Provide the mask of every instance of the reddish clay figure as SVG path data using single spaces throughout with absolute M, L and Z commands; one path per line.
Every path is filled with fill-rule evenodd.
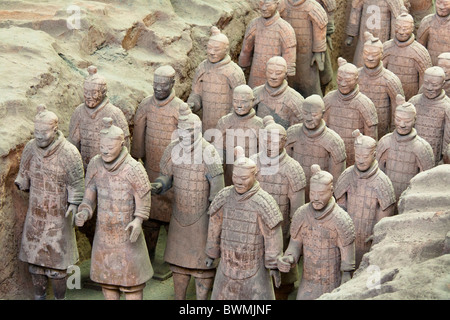
M 436 166 L 442 159 L 443 148 L 450 143 L 450 99 L 445 93 L 443 88 L 445 81 L 445 73 L 443 69 L 437 66 L 429 68 L 425 71 L 423 89 L 423 93 L 413 97 L 408 101 L 416 107 L 417 113 L 417 118 L 415 126 L 418 135 L 425 139 L 431 146 L 433 150 Z
M 383 50 L 383 45 L 379 39 L 374 37 L 371 33 L 366 32 L 363 53 L 364 67 L 359 68 L 359 85 L 360 91 L 368 97 L 374 104 L 377 110 L 378 122 L 378 136 L 381 137 L 390 132 L 393 125 L 393 117 L 396 105 L 395 101 L 398 94 L 404 95 L 403 89 L 400 79 L 392 72 L 384 68 L 382 60 Z
M 47 110 L 44 105 L 40 105 L 37 110 L 34 127 L 34 134 L 35 138 L 27 143 L 22 154 L 18 176 L 15 181 L 16 186 L 23 191 L 29 191 L 29 204 L 22 235 L 22 240 L 19 255 L 21 261 L 28 263 L 36 300 L 45 300 L 48 281 L 51 280 L 55 299 L 65 299 L 67 268 L 77 262 L 79 258 L 73 222 L 73 218 L 83 197 L 84 191 L 84 172 L 82 160 L 79 152 L 72 144 L 67 141 L 62 133 L 58 128 L 58 117 L 52 112 Z
M 450 45 L 450 36 L 449 32 L 450 28 L 450 0 L 436 0 L 435 6 L 436 8 L 436 13 L 431 14 L 423 18 L 417 31 L 417 39 L 429 52 L 433 65 L 437 65 L 438 56 L 442 53 L 449 51 Z
M 362 54 L 364 42 L 364 32 L 369 31 L 383 43 L 390 39 L 394 38 L 395 30 L 396 17 L 401 13 L 401 9 L 404 4 L 402 0 L 352 0 L 352 6 L 350 15 L 346 30 L 348 36 L 346 40 L 346 45 L 351 46 L 355 37 L 359 37 L 353 59 L 353 63 L 358 67 L 363 67 L 363 63 Z
M 338 58 L 338 62 L 339 66 L 337 74 L 337 81 L 338 89 L 330 92 L 324 97 L 325 108 L 325 112 L 323 117 L 328 127 L 336 132 L 344 141 L 347 155 L 346 163 L 348 167 L 354 164 L 354 149 L 352 132 L 357 128 L 364 134 L 377 140 L 378 135 L 377 131 L 378 121 L 377 111 L 373 102 L 364 94 L 360 92 L 358 83 L 359 81 L 358 74 L 358 70 L 355 65 L 348 63 L 344 58 Z
M 130 136 L 128 124 L 122 110 L 110 103 L 107 94 L 107 87 L 106 80 L 101 76 L 97 74 L 97 69 L 94 65 L 87 68 L 89 74 L 84 83 L 84 96 L 85 102 L 77 107 L 72 115 L 70 120 L 68 140 L 76 146 L 80 152 L 83 160 L 84 169 L 86 169 L 91 159 L 96 155 L 100 153 L 99 145 L 100 135 L 100 131 L 102 128 L 102 121 L 103 117 L 112 117 L 113 123 L 124 131 L 125 138 L 125 147 L 130 148 Z
M 263 118 L 264 124 L 264 129 L 262 135 L 262 151 L 250 158 L 257 164 L 257 173 L 256 178 L 262 189 L 269 193 L 275 200 L 279 207 L 283 217 L 282 227 L 283 235 L 283 251 L 287 248 L 290 236 L 289 232 L 291 219 L 296 210 L 305 203 L 305 193 L 306 181 L 304 172 L 300 164 L 289 156 L 286 152 L 285 147 L 287 136 L 286 131 L 283 126 L 275 123 L 274 119 L 270 115 Z M 277 300 L 286 300 L 289 294 L 294 288 L 294 284 L 298 279 L 298 273 L 297 268 L 293 268 L 288 274 L 282 274 L 280 288 L 275 288 L 275 293 Z
M 374 225 L 383 218 L 394 215 L 396 199 L 393 185 L 389 178 L 384 172 L 379 169 L 376 157 L 376 152 L 377 142 L 372 138 L 360 134 L 359 130 L 355 130 L 353 134 L 355 138 L 354 146 L 355 150 L 355 164 L 344 171 L 337 181 L 334 193 L 337 202 L 343 209 L 347 211 L 354 223 L 356 235 L 355 244 L 356 256 L 355 254 L 356 269 L 360 265 L 363 255 L 370 250 Z
M 405 12 L 398 16 L 395 26 L 395 37 L 383 44 L 383 61 L 384 67 L 396 74 L 401 81 L 406 100 L 417 94 L 420 87 L 423 82 L 423 75 L 426 69 L 432 66 L 430 55 L 424 46 L 417 42 L 413 33 L 414 29 L 414 21 L 412 16 Z
M 206 262 L 207 266 L 212 265 L 214 259 L 220 259 L 215 278 L 211 298 L 213 300 L 273 300 L 275 296 L 271 277 L 275 278 L 275 287 L 280 284 L 280 275 L 277 269 L 277 260 L 282 254 L 283 247 L 282 226 L 283 217 L 275 200 L 272 196 L 261 188 L 259 183 L 256 179 L 257 168 L 255 162 L 245 157 L 242 147 L 236 147 L 237 152 L 233 170 L 233 185 L 226 187 L 220 191 L 214 199 L 209 209 L 210 218 L 206 248 L 207 257 Z
M 94 157 L 89 164 L 86 175 L 86 187 L 83 200 L 78 209 L 75 220 L 77 226 L 82 226 L 87 220 L 91 219 L 97 205 L 97 221 L 92 251 L 90 276 L 91 280 L 101 285 L 105 300 L 118 300 L 123 291 L 127 300 L 142 300 L 144 287 L 153 274 L 153 271 L 142 230 L 142 222 L 149 217 L 151 202 L 151 186 L 146 172 L 142 164 L 132 158 L 125 146 L 125 136 L 123 130 L 113 125 L 113 120 L 109 118 L 103 118 L 104 127 L 100 133 L 100 154 Z
M 338 206 L 333 196 L 333 177 L 330 173 L 321 170 L 317 164 L 311 167 L 312 177 L 310 183 L 310 202 L 299 208 L 292 219 L 290 231 L 291 237 L 288 248 L 278 262 L 278 267 L 281 272 L 287 272 L 298 263 L 300 256 L 303 256 L 303 270 L 297 295 L 297 300 L 310 300 L 318 298 L 325 293 L 330 292 L 351 278 L 351 273 L 355 268 L 355 230 L 353 222 L 348 213 Z
M 197 300 L 206 300 L 214 278 L 215 266 L 206 266 L 204 262 L 206 258 L 205 251 L 209 219 L 207 212 L 210 203 L 215 196 L 224 186 L 223 169 L 220 157 L 214 147 L 203 138 L 200 118 L 192 113 L 188 105 L 184 104 L 180 108 L 180 115 L 178 125 L 178 140 L 174 140 L 166 149 L 160 163 L 161 167 L 161 174 L 152 185 L 155 193 L 163 193 L 172 188 L 174 192 L 173 210 L 169 228 L 164 260 L 169 263 L 172 271 L 175 295 L 176 300 L 186 300 L 186 291 L 191 277 L 195 278 Z
M 416 119 L 416 108 L 411 103 L 407 103 L 402 95 L 398 95 L 396 101 L 397 105 L 395 113 L 395 130 L 380 139 L 377 146 L 377 158 L 379 167 L 390 179 L 393 185 L 396 199 L 398 200 L 403 191 L 407 188 L 411 179 L 418 173 L 432 168 L 435 164 L 433 152 L 429 143 L 418 135 L 414 127 Z
M 175 83 L 175 70 L 170 66 L 163 66 L 156 69 L 154 73 L 153 88 L 154 94 L 144 99 L 139 105 L 136 112 L 134 120 L 134 129 L 131 154 L 135 159 L 142 159 L 150 181 L 154 181 L 159 175 L 159 164 L 165 149 L 170 143 L 177 128 L 180 107 L 184 102 L 175 95 L 174 85 Z M 143 227 L 147 246 L 155 272 L 155 279 L 165 279 L 170 272 L 167 265 L 163 265 L 155 260 L 155 255 L 158 238 L 161 226 L 167 227 L 171 217 L 173 196 L 173 191 L 169 190 L 168 192 L 162 195 L 152 195 L 152 204 L 149 219 L 144 222 Z
M 292 126 L 287 130 L 287 141 L 286 148 L 287 152 L 290 156 L 301 164 L 305 173 L 307 185 L 305 192 L 306 202 L 309 202 L 309 182 L 311 177 L 311 173 L 310 169 L 313 164 L 319 164 L 321 168 L 331 173 L 335 182 L 346 167 L 346 154 L 344 141 L 336 132 L 326 126 L 323 116 L 325 108 L 322 98 L 318 95 L 312 95 L 305 99 L 303 107 L 303 123 Z
M 236 63 L 232 61 L 229 55 L 229 40 L 227 36 L 221 32 L 217 27 L 214 26 L 210 29 L 212 34 L 207 44 L 207 58 L 197 68 L 192 83 L 192 91 L 187 101 L 194 112 L 202 111 L 203 132 L 216 127 L 218 120 L 232 110 L 232 93 L 235 87 L 246 83 L 245 75 L 242 70 Z M 205 136 L 206 140 L 210 141 L 209 137 Z
M 268 60 L 274 56 L 281 56 L 287 61 L 287 72 L 288 76 L 294 76 L 296 72 L 296 47 L 297 43 L 294 29 L 288 22 L 281 18 L 277 8 L 280 0 L 258 0 L 261 16 L 251 21 L 246 30 L 238 63 L 244 70 L 250 66 L 250 72 L 248 81 L 248 85 L 252 88 L 262 85 L 266 82 L 266 65 Z
M 447 96 L 450 97 L 450 52 L 446 52 L 441 54 L 438 56 L 438 61 L 437 66 L 441 67 L 444 70 L 445 74 L 445 82 L 443 88 L 446 93 Z M 423 93 L 423 86 L 419 89 L 419 93 Z
M 255 100 L 253 91 L 248 85 L 242 85 L 235 88 L 233 95 L 233 111 L 220 119 L 217 125 L 217 136 L 214 140 L 214 144 L 225 164 L 225 185 L 231 185 L 232 165 L 234 162 L 234 147 L 241 146 L 245 151 L 245 155 L 248 157 L 258 152 L 259 136 L 259 130 L 264 127 L 263 120 L 257 116 L 254 107 Z
M 287 65 L 284 58 L 278 56 L 270 58 L 267 64 L 266 73 L 267 80 L 265 84 L 254 88 L 255 104 L 256 115 L 262 118 L 269 115 L 273 117 L 276 123 L 280 124 L 286 129 L 291 125 L 302 122 L 302 116 L 301 111 L 303 100 L 304 100 L 303 96 L 289 86 L 286 79 L 287 73 Z
M 423 18 L 428 15 L 435 13 L 435 9 L 434 2 L 433 0 L 405 0 L 405 6 L 407 1 L 409 4 L 409 11 L 412 16 L 413 16 L 414 20 L 415 28 L 416 33 L 418 29 Z
M 328 18 L 326 12 L 316 0 L 281 0 L 279 9 L 281 17 L 291 24 L 295 31 L 297 44 L 296 55 L 297 55 L 295 76 L 289 78 L 289 85 L 295 90 L 299 92 L 305 97 L 315 94 L 322 95 L 321 84 L 319 72 L 324 70 L 325 56 L 327 49 L 327 39 L 326 41 Z

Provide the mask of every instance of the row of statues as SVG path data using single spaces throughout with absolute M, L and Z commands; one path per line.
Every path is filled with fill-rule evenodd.
M 230 59 L 228 38 L 214 26 L 207 47 L 207 57 L 196 69 L 189 98 L 184 102 L 174 94 L 176 71 L 170 66 L 161 66 L 154 71 L 153 94 L 142 101 L 135 112 L 133 136 L 122 111 L 108 101 L 106 80 L 90 65 L 83 89 L 85 102 L 76 108 L 70 121 L 68 139 L 58 130 L 58 117 L 41 104 L 36 112 L 34 137 L 24 148 L 16 184 L 20 190 L 29 190 L 30 195 L 19 258 L 28 263 L 37 299 L 44 299 L 49 278 L 57 300 L 65 297 L 67 268 L 79 260 L 73 227 L 84 228 L 92 244 L 90 280 L 100 284 L 106 299 L 119 299 L 122 292 L 127 299 L 142 299 L 145 283 L 153 277 L 156 246 L 161 226 L 168 231 L 164 259 L 172 272 L 175 299 L 185 299 L 190 278 L 195 278 L 197 299 L 216 299 L 286 299 L 298 278 L 299 259 L 303 256 L 303 270 L 297 299 L 314 299 L 349 280 L 370 248 L 373 227 L 380 219 L 396 214 L 399 197 L 416 174 L 450 160 L 450 100 L 445 90 L 450 74 L 450 45 L 436 46 L 432 20 L 450 16 L 450 1 L 436 0 L 436 13 L 425 17 L 416 34 L 438 55 L 435 60 L 423 45 L 414 40 L 414 18 L 393 0 L 386 2 L 386 8 L 398 8 L 392 39 L 383 41 L 381 36 L 360 30 L 362 67 L 338 58 L 337 89 L 323 95 L 322 89 L 331 79 L 330 36 L 334 31 L 333 17 L 334 1 L 260 0 L 261 16 L 249 23 L 237 64 Z M 371 1 L 353 1 L 351 23 L 361 20 L 362 5 Z M 449 37 L 441 33 L 438 39 L 441 44 Z M 250 67 L 248 84 L 244 71 Z

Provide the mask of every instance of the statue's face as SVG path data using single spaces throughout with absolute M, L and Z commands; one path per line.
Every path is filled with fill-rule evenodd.
M 243 194 L 248 191 L 252 188 L 256 180 L 255 171 L 254 169 L 251 169 L 239 167 L 234 167 L 233 169 L 233 173 L 232 178 L 233 184 L 237 193 L 242 194 Z
M 227 54 L 228 47 L 225 43 L 213 40 L 209 40 L 207 46 L 207 54 L 208 60 L 212 63 L 216 63 L 224 59 Z
M 103 93 L 103 91 L 99 86 L 91 85 L 86 85 L 84 88 L 84 93 L 85 105 L 89 107 L 90 108 L 94 108 L 96 107 L 104 100 L 106 93 Z
M 350 73 L 346 72 L 338 71 L 337 76 L 337 83 L 338 89 L 343 95 L 348 94 L 354 90 L 355 89 L 358 82 L 358 76 L 355 74 Z
M 39 148 L 45 148 L 47 147 L 55 140 L 57 131 L 58 130 L 57 126 L 49 124 L 39 122 L 35 123 L 34 134 L 34 135 L 36 143 Z
M 436 0 L 436 12 L 439 16 L 444 17 L 448 16 L 450 13 L 450 0 Z
M 315 210 L 322 210 L 327 205 L 333 194 L 333 189 L 331 185 L 327 185 L 322 183 L 314 182 L 310 184 L 310 189 L 309 193 L 310 201 L 312 205 Z
M 100 140 L 100 154 L 104 162 L 109 163 L 117 159 L 120 154 L 122 150 L 123 144 L 124 143 L 122 140 L 114 139 L 107 137 L 101 137 Z
M 178 130 L 178 138 L 181 145 L 182 146 L 187 147 L 192 146 L 198 137 L 201 132 L 201 128 L 192 126 L 188 126 L 190 127 L 179 127 Z
M 260 0 L 259 3 L 259 7 L 262 17 L 266 18 L 267 19 L 273 17 L 277 11 L 277 7 L 278 1 L 274 0 Z
M 286 141 L 286 136 L 281 134 L 281 135 L 277 132 L 273 130 L 269 131 L 265 131 L 263 135 L 262 143 L 262 147 L 268 157 L 271 158 L 275 157 L 281 154 L 284 149 Z
M 374 150 L 370 148 L 360 147 L 355 147 L 355 165 L 358 169 L 358 170 L 362 172 L 367 171 L 375 160 L 375 150 Z
M 415 116 L 412 114 L 402 111 L 398 110 L 395 112 L 395 116 L 394 121 L 397 133 L 401 135 L 406 135 L 410 133 L 415 124 Z
M 319 125 L 323 117 L 323 112 L 321 108 L 317 106 L 305 105 L 305 103 L 302 109 L 303 117 L 303 123 L 306 128 L 310 130 L 312 130 L 316 129 Z
M 266 71 L 266 75 L 267 81 L 270 87 L 275 88 L 277 88 L 281 86 L 283 82 L 286 78 L 286 75 L 287 71 L 285 67 L 277 64 L 271 63 L 270 62 L 267 66 Z
M 244 93 L 235 93 L 237 92 L 233 93 L 233 107 L 236 114 L 242 116 L 246 115 L 250 112 L 253 107 L 254 103 L 254 99 L 250 94 Z
M 444 59 L 440 58 L 442 59 L 438 59 L 438 66 L 442 68 L 444 70 L 445 74 L 445 79 L 448 80 L 450 79 L 450 59 Z
M 376 68 L 379 64 L 382 58 L 382 48 L 377 47 L 375 46 L 368 45 L 364 46 L 363 54 L 363 58 L 365 66 L 370 69 Z
M 434 76 L 429 74 L 425 74 L 424 76 L 423 89 L 423 94 L 429 99 L 433 99 L 437 97 L 441 94 L 443 87 L 445 79 L 439 76 Z
M 414 24 L 408 21 L 400 20 L 396 22 L 395 29 L 395 35 L 397 40 L 401 42 L 404 42 L 408 40 L 411 36 L 414 30 Z
M 172 78 L 167 77 L 155 76 L 154 78 L 153 85 L 153 89 L 155 98 L 159 100 L 163 100 L 167 98 L 171 94 L 173 87 L 174 83 L 174 79 Z

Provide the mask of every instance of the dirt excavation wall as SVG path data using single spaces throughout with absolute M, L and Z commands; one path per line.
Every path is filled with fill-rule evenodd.
M 27 266 L 17 259 L 23 224 L 28 204 L 28 194 L 16 190 L 14 185 L 23 147 L 33 136 L 33 120 L 37 105 L 43 103 L 60 117 L 60 129 L 67 137 L 70 118 L 73 111 L 83 100 L 82 84 L 89 65 L 97 65 L 99 73 L 107 79 L 109 100 L 123 110 L 132 130 L 135 110 L 144 97 L 152 94 L 153 71 L 159 66 L 169 63 L 177 72 L 175 89 L 178 96 L 185 101 L 188 97 L 195 68 L 206 57 L 205 48 L 212 24 L 218 26 L 230 39 L 230 53 L 233 60 L 237 61 L 246 27 L 250 20 L 259 15 L 256 0 L 161 0 L 35 1 L 5 0 L 0 2 L 0 73 L 2 77 L 0 86 L 0 299 L 28 299 L 33 297 Z M 449 190 L 450 170 L 449 166 L 442 166 L 424 176 L 418 177 L 404 201 L 402 213 L 377 225 L 373 249 L 366 257 L 360 271 L 355 273 L 355 278 L 334 292 L 323 296 L 324 299 L 407 298 L 449 298 L 449 257 L 447 232 L 450 228 L 449 199 L 437 191 Z M 350 62 L 355 44 L 351 47 L 344 46 L 345 26 L 349 12 L 350 1 L 337 0 L 338 10 L 335 16 L 336 31 L 333 37 L 332 60 L 336 69 L 337 57 L 342 56 Z M 81 260 L 89 259 L 90 247 L 84 235 L 78 232 L 78 242 Z M 381 289 L 369 290 L 366 284 L 374 269 L 377 265 L 381 279 Z M 441 199 L 430 208 L 430 199 L 435 196 Z M 425 188 L 427 183 L 436 187 L 436 191 Z

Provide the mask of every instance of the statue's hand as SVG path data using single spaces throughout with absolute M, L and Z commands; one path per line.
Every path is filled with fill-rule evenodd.
M 77 213 L 78 209 L 78 205 L 73 204 L 69 204 L 68 210 L 66 211 L 65 218 L 67 218 L 72 214 L 71 224 L 74 225 L 75 217 Z
M 319 71 L 323 71 L 324 70 L 324 66 L 325 54 L 324 52 L 315 52 L 311 61 L 311 65 L 312 67 L 314 63 L 318 63 L 317 64 Z
M 89 214 L 87 210 L 83 210 L 77 213 L 76 212 L 75 218 L 75 222 L 76 226 L 81 227 L 82 227 L 87 220 L 88 220 Z
M 138 217 L 137 217 L 126 226 L 125 231 L 129 230 L 131 228 L 130 240 L 132 243 L 136 242 L 137 238 L 138 238 L 142 231 L 142 219 Z
M 151 183 L 151 193 L 154 194 L 160 194 L 162 190 L 163 185 L 162 184 L 161 182 L 153 182 L 155 183 Z
M 353 42 L 354 37 L 352 36 L 348 36 L 345 41 L 345 43 L 347 46 L 351 46 Z
M 206 267 L 211 267 L 214 261 L 214 259 L 209 257 L 208 256 L 205 260 L 205 263 Z
M 277 263 L 277 268 L 282 272 L 286 273 L 290 271 L 291 267 L 291 266 L 294 262 L 294 260 L 292 256 L 288 255 L 289 256 L 283 256 L 278 258 Z

